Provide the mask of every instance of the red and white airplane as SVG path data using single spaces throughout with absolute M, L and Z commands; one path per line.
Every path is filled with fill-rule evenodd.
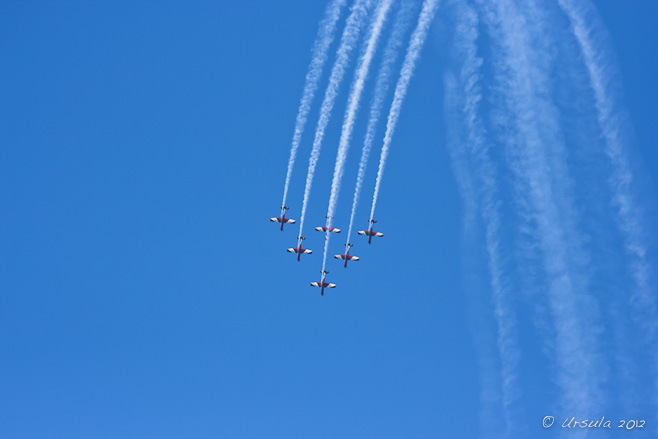
M 315 229 L 316 231 L 327 232 L 327 231 L 333 233 L 339 233 L 342 231 L 338 228 L 336 228 L 330 227 L 332 228 L 324 227 L 316 227 Z M 331 217 L 327 216 L 325 217 L 328 219 Z M 333 219 L 333 217 L 330 218 Z
M 371 240 L 373 236 L 379 237 L 383 237 L 385 235 L 382 233 L 373 231 L 373 225 L 378 221 L 374 220 L 369 220 L 370 225 L 368 230 L 366 231 L 358 231 L 359 236 L 360 235 L 364 235 L 369 236 L 368 244 L 371 244 Z
M 347 268 L 347 262 L 350 260 L 358 261 L 360 257 L 348 255 L 350 254 L 349 253 L 350 248 L 354 245 L 349 243 L 344 245 L 346 245 L 346 250 L 345 254 L 337 255 L 334 256 L 335 259 L 341 259 L 345 260 L 344 267 Z
M 321 295 L 325 294 L 324 293 L 324 289 L 327 288 L 336 288 L 336 284 L 325 282 L 325 277 L 327 273 L 328 275 L 328 271 L 321 271 L 322 275 L 321 281 L 319 282 L 311 282 L 310 285 L 314 287 L 320 287 L 321 289 Z
M 281 208 L 281 216 L 279 217 L 270 218 L 271 223 L 272 222 L 277 222 L 281 223 L 281 227 L 280 230 L 283 231 L 283 227 L 285 223 L 294 224 L 296 220 L 285 218 L 285 212 L 290 209 L 289 208 L 289 207 L 284 206 L 282 207 Z
M 288 248 L 286 252 L 290 252 L 297 253 L 297 261 L 300 261 L 300 258 L 301 254 L 312 254 L 312 250 L 308 249 L 304 249 L 301 247 L 302 243 L 302 241 L 306 239 L 305 237 L 298 237 L 298 246 L 295 248 Z

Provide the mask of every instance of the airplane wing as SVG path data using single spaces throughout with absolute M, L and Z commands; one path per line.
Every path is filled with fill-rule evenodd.
M 286 219 L 285 222 L 290 224 L 294 224 L 295 222 L 295 220 L 293 219 Z
M 326 287 L 331 288 L 336 288 L 336 284 L 330 283 L 327 285 L 326 286 Z
M 350 256 L 349 259 L 354 261 L 358 261 L 359 259 L 359 257 L 355 256 Z
M 374 234 L 376 237 L 383 237 L 384 235 L 383 233 L 377 232 Z
M 281 218 L 270 218 L 270 221 L 273 222 L 281 222 Z
M 291 252 L 296 253 L 297 251 L 297 249 L 295 248 L 289 248 L 288 247 L 287 252 Z
M 368 232 L 366 231 L 358 231 L 357 233 L 360 235 L 368 235 Z
M 306 254 L 312 254 L 312 250 L 308 249 L 303 249 L 303 252 L 301 253 Z
M 343 254 L 339 255 L 334 255 L 334 258 L 337 259 L 344 259 L 345 257 L 345 255 L 341 255 Z
M 340 229 L 336 228 L 329 228 L 329 229 L 326 227 L 316 227 L 315 230 L 318 231 L 324 232 L 328 231 L 332 233 L 340 233 L 341 231 Z
M 318 282 L 312 282 L 311 281 L 310 286 L 316 287 L 320 287 L 320 283 Z

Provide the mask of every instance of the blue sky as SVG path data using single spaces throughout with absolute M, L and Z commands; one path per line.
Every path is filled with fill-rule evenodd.
M 362 258 L 345 269 L 331 258 L 328 279 L 339 286 L 322 296 L 307 284 L 320 276 L 323 236 L 310 228 L 323 223 L 352 69 L 348 70 L 327 131 L 307 215 L 306 244 L 315 252 L 298 263 L 284 249 L 295 244 L 296 225 L 281 232 L 267 218 L 277 215 L 297 108 L 324 2 L 215 2 L 6 2 L 0 9 L 1 48 L 0 147 L 0 243 L 0 437 L 22 438 L 255 437 L 481 437 L 490 421 L 490 435 L 505 429 L 499 401 L 483 402 L 484 376 L 499 381 L 498 366 L 486 359 L 497 356 L 482 235 L 467 235 L 465 209 L 448 143 L 451 115 L 446 113 L 445 74 L 457 71 L 450 51 L 456 16 L 454 5 L 440 7 L 412 79 L 395 134 L 377 209 L 378 226 L 386 235 L 367 247 L 364 237 L 355 237 L 352 253 Z M 609 378 L 602 386 L 606 401 L 592 414 L 569 413 L 562 408 L 551 336 L 541 328 L 524 282 L 543 284 L 543 275 L 525 277 L 522 269 L 510 280 L 521 356 L 516 379 L 522 394 L 511 402 L 515 425 L 529 437 L 550 436 L 540 426 L 544 415 L 647 419 L 647 430 L 656 431 L 655 403 L 648 401 L 643 379 L 651 380 L 648 350 L 635 342 L 627 355 L 641 370 L 628 413 L 615 377 L 614 344 L 603 343 L 597 359 Z M 658 100 L 655 20 L 658 6 L 651 1 L 620 2 L 596 2 L 611 43 L 633 135 L 627 146 L 638 182 L 634 194 L 648 224 L 647 243 L 655 237 L 656 152 Z M 622 267 L 628 259 L 614 237 L 609 257 L 588 264 L 604 339 L 613 333 L 632 341 L 642 331 L 631 317 L 616 321 L 607 304 L 614 291 L 597 286 L 595 275 L 610 261 Z M 372 71 L 358 118 L 334 225 L 346 228 L 372 82 Z M 299 219 L 308 156 L 319 104 L 326 82 L 322 82 L 303 138 L 288 198 L 289 217 Z M 560 86 L 556 101 L 565 118 L 592 129 L 596 117 L 586 90 L 577 81 Z M 616 228 L 602 193 L 594 202 L 577 190 L 574 198 L 584 235 L 596 243 L 597 232 Z M 581 168 L 578 154 L 568 166 L 576 186 L 588 181 L 593 191 L 608 184 L 604 170 Z M 370 164 L 355 227 L 366 228 L 380 144 L 378 140 Z M 513 266 L 524 248 L 513 224 L 506 223 L 502 240 Z M 581 91 L 585 117 L 561 106 L 571 89 Z M 631 290 L 631 279 L 619 268 L 618 291 Z M 509 190 L 500 202 L 510 211 L 516 205 Z M 341 252 L 342 238 L 331 240 L 331 254 Z M 597 246 L 584 239 L 584 251 L 596 256 Z M 566 126 L 567 148 L 578 139 Z M 563 39 L 567 53 L 576 42 Z M 578 149 L 586 161 L 590 149 Z M 536 265 L 530 250 L 529 271 Z

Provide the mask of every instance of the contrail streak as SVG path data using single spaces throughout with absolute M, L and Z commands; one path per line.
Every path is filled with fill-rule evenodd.
M 638 315 L 642 317 L 642 325 L 646 333 L 646 339 L 655 349 L 658 326 L 655 297 L 651 285 L 651 267 L 647 255 L 647 246 L 644 241 L 645 230 L 641 219 L 642 215 L 636 203 L 632 192 L 633 174 L 621 136 L 623 119 L 615 108 L 617 104 L 606 88 L 611 83 L 613 75 L 611 64 L 605 60 L 606 52 L 594 47 L 594 28 L 586 23 L 586 16 L 592 17 L 592 6 L 587 3 L 576 3 L 571 0 L 558 0 L 559 5 L 567 15 L 584 59 L 584 63 L 589 75 L 590 84 L 593 91 L 598 121 L 605 143 L 605 152 L 612 166 L 612 174 L 609 180 L 617 213 L 626 251 L 632 259 L 630 270 L 635 284 L 635 290 L 630 300 Z M 655 364 L 658 353 L 654 350 L 653 355 Z M 653 384 L 658 389 L 658 382 Z
M 480 438 L 500 438 L 501 421 L 508 416 L 501 416 L 502 412 L 499 408 L 501 397 L 501 387 L 498 363 L 499 357 L 496 344 L 496 328 L 487 317 L 490 313 L 489 304 L 490 298 L 482 292 L 489 290 L 479 274 L 481 267 L 480 243 L 476 231 L 480 225 L 480 213 L 474 173 L 465 146 L 465 137 L 460 110 L 463 102 L 455 72 L 449 71 L 444 74 L 445 91 L 444 104 L 444 113 L 446 117 L 446 133 L 448 149 L 451 156 L 451 167 L 459 188 L 463 206 L 461 243 L 465 251 L 461 252 L 462 282 L 465 293 L 469 295 L 470 303 L 469 316 L 474 332 L 474 346 L 477 352 L 480 386 Z
M 397 83 L 392 104 L 388 116 L 387 125 L 382 148 L 370 215 L 370 219 L 373 219 L 381 182 L 385 165 L 396 124 L 400 114 L 402 104 L 404 99 L 418 58 L 438 6 L 438 0 L 425 0 L 421 11 L 417 25 L 413 32 L 401 70 L 400 76 Z
M 571 201 L 569 177 L 564 165 L 564 146 L 560 138 L 555 109 L 547 96 L 548 79 L 540 64 L 548 55 L 541 50 L 532 51 L 526 20 L 511 2 L 502 0 L 493 5 L 487 0 L 479 0 L 492 29 L 491 38 L 501 46 L 502 60 L 495 64 L 497 81 L 505 88 L 505 102 L 513 116 L 511 132 L 505 133 L 506 157 L 515 178 L 515 191 L 529 207 L 528 218 L 535 226 L 537 245 L 542 254 L 543 269 L 547 278 L 547 299 L 555 330 L 557 381 L 563 395 L 563 407 L 566 411 L 588 412 L 603 405 L 601 384 L 605 379 L 605 363 L 600 362 L 600 347 L 597 302 L 587 291 L 587 280 L 583 272 L 582 245 L 574 229 L 574 218 L 577 214 Z M 529 15 L 537 13 L 534 9 Z
M 403 42 L 404 35 L 410 23 L 411 13 L 414 8 L 414 4 L 407 1 L 403 1 L 398 12 L 393 26 L 393 30 L 387 42 L 379 69 L 374 90 L 374 96 L 371 105 L 367 129 L 361 155 L 356 183 L 354 192 L 352 208 L 346 243 L 350 242 L 356 210 L 364 180 L 370 152 L 374 139 L 384 100 L 390 85 L 390 81 L 394 66 Z
M 365 18 L 373 0 L 357 0 L 353 6 L 347 20 L 341 39 L 324 98 L 321 106 L 319 118 L 309 162 L 301 213 L 299 234 L 302 236 L 304 221 L 316 166 L 319 158 L 322 143 L 340 85 L 349 62 L 350 55 L 358 39 Z
M 339 195 L 346 160 L 350 144 L 350 140 L 359 106 L 360 100 L 369 71 L 372 60 L 376 51 L 378 42 L 393 0 L 383 0 L 377 8 L 369 32 L 365 49 L 358 63 L 348 102 L 341 133 L 332 182 L 327 215 L 326 227 L 331 227 L 332 221 Z M 330 238 L 330 233 L 326 231 L 322 270 L 325 270 L 327 252 Z
M 312 51 L 312 58 L 306 78 L 301 100 L 295 125 L 283 194 L 282 206 L 286 206 L 286 201 L 293 169 L 297 154 L 297 152 L 309 113 L 327 57 L 327 53 L 330 46 L 334 39 L 336 24 L 340 17 L 342 8 L 343 8 L 347 0 L 332 0 L 327 7 L 324 18 L 320 23 L 317 36 Z
M 508 284 L 504 281 L 503 258 L 501 251 L 500 233 L 501 223 L 499 208 L 500 203 L 497 185 L 498 178 L 495 167 L 491 160 L 485 131 L 478 116 L 482 95 L 480 83 L 482 59 L 477 56 L 478 18 L 474 10 L 466 4 L 460 4 L 460 21 L 457 26 L 456 33 L 455 49 L 462 63 L 458 83 L 447 81 L 448 91 L 460 85 L 462 89 L 461 114 L 466 131 L 465 139 L 466 145 L 461 146 L 471 158 L 473 168 L 470 173 L 475 181 L 476 189 L 461 191 L 470 199 L 465 202 L 470 206 L 479 206 L 485 229 L 485 241 L 490 279 L 491 296 L 497 330 L 497 346 L 501 366 L 503 414 L 508 437 L 512 434 L 514 423 L 511 412 L 511 406 L 519 396 L 518 376 L 518 363 L 520 355 L 516 332 L 516 318 L 510 306 L 510 294 Z M 464 152 L 459 153 L 453 152 L 453 160 L 463 161 Z M 473 228 L 472 220 L 467 227 Z M 451 112 L 456 109 L 448 108 Z
M 462 112 L 465 100 L 457 75 L 463 61 L 455 60 L 455 69 L 449 69 L 444 75 L 445 94 L 444 99 L 444 112 L 446 119 L 446 130 L 447 144 L 451 159 L 451 168 L 458 184 L 463 209 L 461 241 L 463 249 L 460 253 L 463 288 L 469 299 L 469 320 L 474 333 L 473 338 L 479 371 L 480 397 L 480 432 L 478 437 L 482 439 L 501 439 L 502 425 L 506 418 L 500 407 L 501 395 L 500 363 L 497 342 L 497 330 L 494 321 L 488 317 L 490 313 L 490 292 L 486 282 L 480 274 L 485 255 L 480 250 L 480 238 L 481 214 L 476 179 L 476 170 L 470 152 L 466 146 L 466 129 Z M 456 39 L 464 38 L 459 31 L 461 23 L 457 23 Z M 456 48 L 461 45 L 456 41 L 451 47 Z M 458 6 L 464 3 L 452 2 Z

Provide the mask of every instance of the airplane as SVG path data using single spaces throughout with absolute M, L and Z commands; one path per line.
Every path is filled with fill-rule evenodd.
M 277 222 L 281 223 L 281 227 L 280 230 L 283 231 L 283 227 L 285 223 L 294 224 L 296 220 L 285 218 L 285 212 L 290 208 L 282 205 L 281 210 L 281 216 L 279 217 L 270 218 L 271 223 L 272 222 Z
M 333 233 L 339 233 L 342 231 L 338 228 L 334 228 L 320 227 L 316 227 L 315 229 L 316 231 L 327 232 L 327 231 Z M 335 218 L 333 217 L 326 216 L 327 219 L 331 218 L 331 219 Z
M 379 237 L 383 237 L 385 235 L 382 233 L 373 231 L 373 225 L 378 221 L 374 220 L 369 220 L 370 225 L 368 230 L 366 231 L 358 231 L 359 236 L 360 235 L 364 235 L 369 236 L 368 244 L 371 244 L 371 240 L 373 236 Z
M 354 245 L 349 243 L 344 245 L 346 245 L 346 252 L 345 254 L 337 255 L 334 256 L 335 259 L 343 259 L 345 262 L 343 267 L 347 268 L 347 262 L 350 260 L 358 261 L 360 257 L 348 255 L 350 254 L 349 253 L 350 248 Z
M 322 275 L 322 278 L 320 282 L 311 282 L 310 285 L 314 287 L 321 287 L 321 295 L 325 294 L 324 293 L 324 289 L 327 288 L 336 288 L 336 284 L 325 282 L 325 277 L 327 273 L 328 275 L 328 271 L 321 271 Z
M 300 261 L 300 258 L 301 254 L 312 254 L 312 250 L 308 249 L 304 249 L 301 247 L 302 243 L 302 241 L 306 239 L 307 238 L 302 237 L 298 237 L 298 246 L 295 248 L 288 248 L 286 252 L 290 252 L 297 253 L 297 261 Z

